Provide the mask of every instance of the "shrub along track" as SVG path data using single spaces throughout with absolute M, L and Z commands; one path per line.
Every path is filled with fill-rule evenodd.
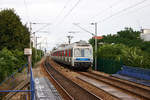
M 92 78 L 98 81 L 103 82 L 110 85 L 120 89 L 123 91 L 127 92 L 131 94 L 135 95 L 143 100 L 149 100 L 150 98 L 150 87 L 146 87 L 138 84 L 134 84 L 134 83 L 123 80 L 108 76 L 98 74 L 94 73 L 91 71 L 87 72 L 79 72 L 79 74 L 80 74 L 87 77 Z
M 46 69 L 50 76 L 54 78 L 57 83 L 58 83 L 60 87 L 62 87 L 65 92 L 70 98 L 70 100 L 72 99 L 77 100 L 101 100 L 101 98 L 100 98 L 87 90 L 83 88 L 69 79 L 67 78 L 56 70 L 49 64 L 49 63 L 47 59 L 44 64 L 44 68 Z M 66 99 L 66 98 L 63 99 L 69 100 L 69 98 Z

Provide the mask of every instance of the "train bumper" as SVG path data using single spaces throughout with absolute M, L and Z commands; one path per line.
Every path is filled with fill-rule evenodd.
M 84 68 L 87 69 L 93 64 L 90 62 L 74 62 L 74 67 L 84 69 Z

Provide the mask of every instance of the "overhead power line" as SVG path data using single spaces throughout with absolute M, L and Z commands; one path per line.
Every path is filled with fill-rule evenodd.
M 71 0 L 67 0 L 67 1 L 64 6 L 55 18 L 54 22 L 56 22 L 56 20 L 57 20 L 60 15 L 61 17 L 61 15 L 67 7 L 67 6 Z
M 117 0 L 117 1 L 110 5 L 109 6 L 109 7 L 104 9 L 99 12 L 97 12 L 99 13 L 91 17 L 91 19 L 92 19 L 100 15 L 101 15 L 106 12 L 106 10 L 112 9 L 113 7 L 120 3 L 120 0 Z
M 63 22 L 71 13 L 77 6 L 80 2 L 82 0 L 78 0 L 75 4 L 69 11 L 63 18 L 61 22 Z
M 24 4 L 26 12 L 26 16 L 29 24 L 30 20 L 28 12 L 28 7 L 26 1 L 24 0 Z
M 98 21 L 98 23 L 101 22 L 103 22 L 121 13 L 129 10 L 130 9 L 131 9 L 147 1 L 148 0 L 144 0 L 142 1 L 128 7 L 121 10 L 107 17 L 100 21 Z
M 38 24 L 47 24 L 37 30 L 34 32 L 38 32 L 47 27 L 52 24 L 50 23 L 35 23 Z M 34 23 L 33 22 L 33 24 L 34 24 Z
M 93 33 L 87 30 L 75 23 L 72 24 L 74 25 L 86 32 L 90 33 L 91 35 L 95 35 Z

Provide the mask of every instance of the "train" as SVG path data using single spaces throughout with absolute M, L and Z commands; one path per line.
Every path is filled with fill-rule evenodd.
M 68 65 L 72 68 L 80 70 L 85 70 L 89 69 L 90 65 L 91 67 L 93 63 L 93 50 L 92 45 L 84 41 L 81 41 L 80 39 L 80 41 L 72 43 L 73 44 L 63 44 L 59 46 L 53 50 L 52 50 L 51 54 L 51 58 L 55 61 L 60 63 Z

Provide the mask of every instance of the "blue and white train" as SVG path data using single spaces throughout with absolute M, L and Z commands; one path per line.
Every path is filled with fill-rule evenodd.
M 93 50 L 92 46 L 84 41 L 78 41 L 80 42 L 76 42 L 71 44 L 65 45 L 67 44 L 61 45 L 57 48 L 51 52 L 51 58 L 56 61 L 64 64 L 69 65 L 74 68 L 83 70 L 87 70 L 91 65 L 92 67 L 93 61 Z

